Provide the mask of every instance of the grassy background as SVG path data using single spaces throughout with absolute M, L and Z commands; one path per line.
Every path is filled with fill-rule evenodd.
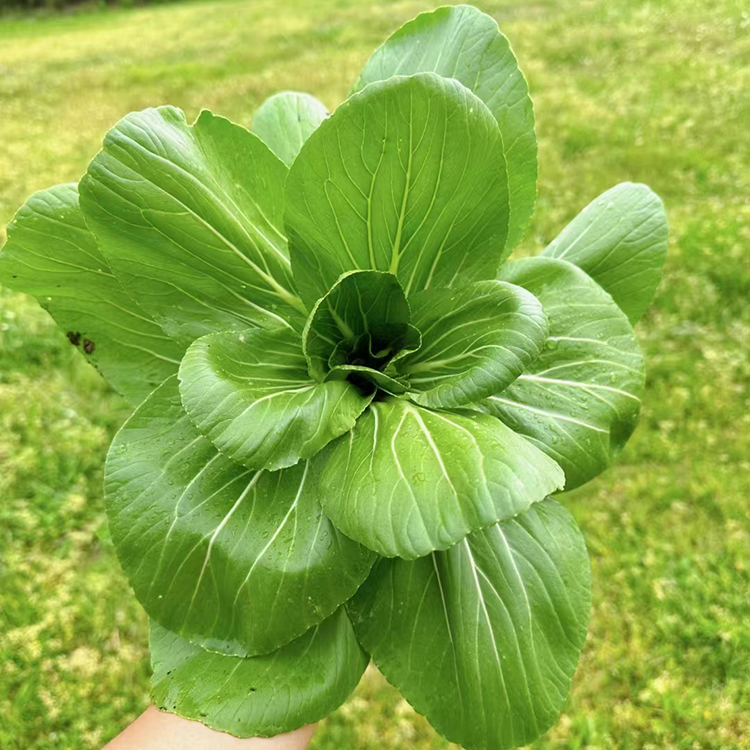
M 540 143 L 539 209 L 521 253 L 537 252 L 588 201 L 618 180 L 646 181 L 666 199 L 672 230 L 666 278 L 639 331 L 650 369 L 643 421 L 617 468 L 567 499 L 587 537 L 595 576 L 593 622 L 571 698 L 559 723 L 534 748 L 750 749 L 750 305 L 750 16 L 740 0 L 486 0 L 483 4 L 510 37 L 533 91 Z M 98 748 L 146 706 L 148 673 L 146 623 L 100 534 L 104 518 L 100 473 L 108 442 L 128 411 L 31 300 L 0 289 L 0 749 Z M 80 177 L 108 127 L 128 111 L 159 103 L 179 104 L 193 117 L 202 105 L 244 124 L 263 97 L 283 88 L 310 90 L 332 108 L 344 98 L 367 54 L 392 30 L 431 3 L 414 0 L 378 3 L 347 0 L 232 0 L 0 22 L 0 224 L 4 225 L 31 191 Z M 448 747 L 373 670 L 346 704 L 319 728 L 314 750 Z
M 63 9 L 74 10 L 100 10 L 110 4 L 125 7 L 131 7 L 135 5 L 144 5 L 157 2 L 168 2 L 172 0 L 0 0 L 0 18 L 4 15 L 8 16 L 12 14 L 19 15 L 30 10 L 42 13 L 59 11 Z

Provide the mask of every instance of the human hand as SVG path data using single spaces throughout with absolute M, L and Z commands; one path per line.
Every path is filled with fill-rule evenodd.
M 241 739 L 225 733 L 215 731 L 198 722 L 185 719 L 169 713 L 159 711 L 155 706 L 151 706 L 121 733 L 105 746 L 104 750 L 306 750 L 315 729 L 315 725 L 309 725 L 294 731 L 271 738 L 255 738 Z

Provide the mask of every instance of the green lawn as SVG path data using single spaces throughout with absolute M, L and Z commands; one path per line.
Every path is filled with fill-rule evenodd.
M 614 183 L 628 179 L 646 182 L 662 195 L 670 212 L 671 242 L 665 280 L 639 331 L 648 360 L 649 380 L 642 423 L 617 468 L 566 499 L 586 535 L 594 566 L 594 605 L 590 633 L 569 703 L 559 723 L 534 748 L 733 750 L 750 747 L 750 166 L 750 15 L 741 0 L 486 0 L 481 7 L 494 14 L 513 44 L 535 99 L 540 150 L 539 210 L 521 252 L 538 252 L 586 202 Z M 98 748 L 147 705 L 148 673 L 146 618 L 134 600 L 102 535 L 104 517 L 100 474 L 107 445 L 128 407 L 97 377 L 33 301 L 0 288 L 0 749 Z M 0 224 L 4 225 L 31 191 L 80 177 L 108 127 L 128 111 L 160 103 L 180 105 L 193 117 L 202 105 L 244 124 L 261 100 L 279 89 L 307 89 L 332 108 L 344 98 L 366 56 L 389 32 L 431 3 L 414 0 L 376 3 L 351 0 L 233 0 L 0 22 Z M 344 707 L 320 725 L 315 750 L 448 747 L 373 670 Z

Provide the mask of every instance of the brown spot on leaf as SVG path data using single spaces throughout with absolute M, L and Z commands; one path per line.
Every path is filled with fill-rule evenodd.
M 94 342 L 88 338 L 84 339 L 83 347 L 85 354 L 92 354 L 95 348 L 95 342 Z
M 79 332 L 67 331 L 66 335 L 72 345 L 79 346 L 81 337 L 81 333 Z

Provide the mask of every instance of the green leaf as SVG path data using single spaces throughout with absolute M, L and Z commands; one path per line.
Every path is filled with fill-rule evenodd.
M 459 82 L 428 73 L 408 78 L 397 78 L 371 85 L 342 104 L 308 139 L 291 168 L 287 182 L 286 228 L 289 235 L 295 281 L 302 297 L 311 304 L 325 294 L 344 271 L 370 269 L 395 273 L 408 296 L 431 286 L 461 285 L 483 278 L 493 278 L 506 254 L 504 250 L 508 221 L 507 181 L 498 125 L 486 106 Z
M 329 442 L 352 428 L 358 415 L 366 408 L 373 395 L 344 380 L 319 383 L 309 377 L 300 336 L 292 330 L 279 328 L 270 330 L 257 329 L 214 333 L 196 340 L 187 350 L 179 370 L 180 388 L 184 407 L 194 424 L 226 455 L 249 468 L 273 470 L 292 466 L 300 460 L 312 457 Z
M 561 465 L 566 475 L 566 491 L 583 484 L 607 468 L 632 433 L 638 419 L 644 382 L 643 360 L 632 327 L 624 314 L 601 287 L 577 267 L 562 260 L 539 257 L 515 261 L 504 266 L 501 273 L 503 279 L 526 288 L 541 301 L 549 322 L 549 335 L 546 348 L 532 366 L 507 389 L 483 402 L 483 407 L 530 440 Z
M 111 534 L 121 563 L 138 598 L 150 616 L 169 629 L 185 637 L 200 637 L 238 644 L 237 653 L 267 653 L 292 640 L 328 616 L 355 591 L 368 574 L 374 555 L 339 533 L 323 515 L 317 501 L 306 489 L 309 477 L 307 462 L 278 472 L 253 472 L 231 462 L 198 432 L 182 409 L 176 378 L 169 379 L 144 402 L 115 437 L 107 459 L 105 475 L 106 504 Z
M 293 163 L 305 141 L 328 115 L 326 107 L 310 94 L 292 92 L 282 92 L 271 97 L 264 102 L 255 113 L 252 123 L 252 131 L 262 139 L 279 159 L 289 167 Z
M 359 639 L 384 675 L 447 739 L 469 749 L 501 750 L 528 744 L 555 722 L 565 701 L 585 638 L 590 611 L 590 568 L 584 541 L 572 517 L 554 500 L 544 500 L 518 516 L 471 535 L 451 549 L 411 562 L 383 559 L 348 606 Z
M 543 252 L 544 256 L 563 259 L 580 267 L 611 295 L 633 325 L 641 318 L 652 298 L 660 281 L 668 244 L 668 224 L 666 212 L 660 198 L 644 184 L 622 183 L 605 192 L 586 207 L 558 236 Z
M 422 334 L 422 347 L 395 364 L 398 371 L 409 378 L 412 401 L 431 407 L 456 407 L 472 403 L 503 389 L 516 379 L 539 354 L 546 340 L 547 324 L 541 304 L 534 296 L 522 288 L 499 281 L 483 281 L 455 290 L 438 289 L 423 291 L 411 299 L 412 321 Z
M 292 316 L 304 314 L 304 308 L 294 293 L 287 247 L 282 225 L 286 168 L 256 135 L 205 110 L 191 127 L 180 109 L 165 107 L 128 114 L 106 135 L 103 150 L 94 158 L 81 182 L 81 205 L 88 225 L 121 283 L 170 335 L 185 344 L 211 331 L 255 325 L 284 325 Z
M 184 348 L 170 339 L 124 290 L 114 275 L 85 224 L 79 207 L 78 190 L 76 184 L 64 184 L 31 195 L 8 227 L 8 240 L 0 254 L 0 280 L 15 290 L 33 295 L 67 334 L 68 338 L 117 390 L 134 404 L 140 403 L 158 384 L 177 370 Z
M 496 119 L 501 133 L 508 170 L 510 213 L 507 249 L 512 249 L 523 236 L 533 213 L 536 198 L 537 154 L 533 108 L 526 82 L 506 37 L 500 32 L 494 19 L 473 7 L 464 6 L 444 7 L 420 15 L 400 28 L 375 52 L 367 63 L 355 88 L 359 90 L 372 83 L 398 75 L 411 75 L 422 72 L 434 72 L 444 77 L 457 79 L 485 103 Z
M 411 325 L 405 327 L 405 333 L 399 337 L 396 346 L 379 347 L 369 334 L 364 334 L 353 341 L 346 340 L 339 343 L 329 358 L 328 365 L 331 370 L 348 363 L 356 352 L 374 361 L 388 361 L 385 369 L 397 375 L 395 371 L 395 363 L 400 359 L 417 350 L 421 345 L 421 335 L 418 329 Z M 394 355 L 393 349 L 398 349 Z
M 416 558 L 453 545 L 470 532 L 521 512 L 563 485 L 564 479 L 561 469 L 534 446 L 490 416 L 466 410 L 458 412 L 438 412 L 419 407 L 400 397 L 373 402 L 349 434 L 328 445 L 310 464 L 314 478 L 308 488 L 319 498 L 326 514 L 343 533 L 383 555 Z
M 327 377 L 328 380 L 341 379 L 348 379 L 353 382 L 357 382 L 363 380 L 372 384 L 390 394 L 399 395 L 406 393 L 409 388 L 408 382 L 400 378 L 395 378 L 383 372 L 365 366 L 353 365 L 339 365 L 332 368 Z
M 359 682 L 369 659 L 357 642 L 345 610 L 341 608 L 334 614 L 289 644 L 267 655 L 245 658 L 220 655 L 206 651 L 151 621 L 152 698 L 158 707 L 188 719 L 197 720 L 215 729 L 239 737 L 271 736 L 290 731 L 324 718 L 343 703 Z
M 354 271 L 343 275 L 317 303 L 309 317 L 303 333 L 303 349 L 308 362 L 310 376 L 318 380 L 324 380 L 330 368 L 329 362 L 335 354 L 343 354 L 342 347 L 346 348 L 346 363 L 370 366 L 381 360 L 386 364 L 399 350 L 409 331 L 410 310 L 405 295 L 396 277 L 392 274 L 375 271 Z M 364 362 L 353 361 L 360 353 Z

